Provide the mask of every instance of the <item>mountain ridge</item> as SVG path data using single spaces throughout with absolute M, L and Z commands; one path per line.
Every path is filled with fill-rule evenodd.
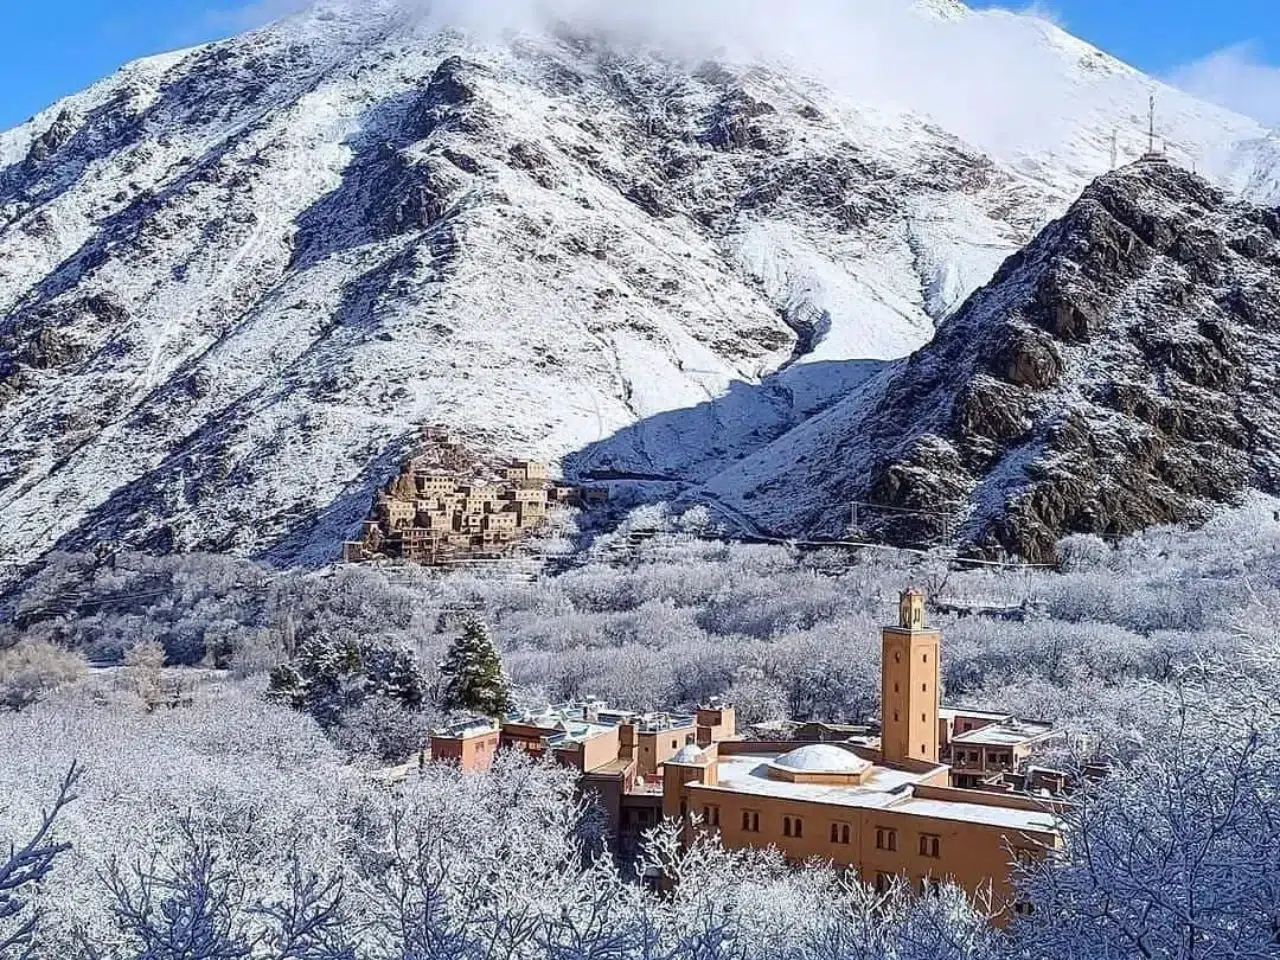
M 841 531 L 849 521 L 849 504 L 860 501 L 862 534 L 915 546 L 955 534 L 962 550 L 1051 562 L 1061 537 L 1072 532 L 1120 537 L 1152 525 L 1202 521 L 1214 504 L 1238 502 L 1250 488 L 1274 495 L 1280 485 L 1280 411 L 1275 402 L 1280 351 L 1280 212 L 1232 200 L 1195 175 L 1157 157 L 1096 180 L 1066 214 L 1015 256 L 942 328 L 932 344 L 894 365 L 799 436 L 789 437 L 713 481 L 709 490 L 774 529 Z
M 686 63 L 567 30 L 489 41 L 423 24 L 392 3 L 368 13 L 336 3 L 242 37 L 134 64 L 0 139 L 0 558 L 22 560 L 108 541 L 161 549 L 215 549 L 305 564 L 331 560 L 422 425 L 446 421 L 486 446 L 597 470 L 665 474 L 700 483 L 828 408 L 881 364 L 911 353 L 1070 199 L 1082 153 L 1005 165 L 904 108 L 850 101 L 807 76 L 758 64 Z M 1174 141 L 1228 130 L 1259 157 L 1251 168 L 1264 189 L 1267 156 L 1254 125 L 1185 101 Z

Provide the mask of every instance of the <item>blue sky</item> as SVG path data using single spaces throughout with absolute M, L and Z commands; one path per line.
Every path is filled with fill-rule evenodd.
M 234 33 L 271 18 L 297 0 L 0 0 L 0 129 L 8 129 L 59 98 L 80 89 L 136 57 Z M 1143 69 L 1173 79 L 1195 92 L 1280 127 L 1280 16 L 1275 15 L 1279 0 L 1046 0 L 1035 8 L 1085 39 Z M 1012 5 L 979 2 L 975 6 Z

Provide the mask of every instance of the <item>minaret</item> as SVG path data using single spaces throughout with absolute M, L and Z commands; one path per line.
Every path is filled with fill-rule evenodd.
M 882 636 L 882 755 L 885 762 L 892 763 L 909 759 L 938 763 L 939 753 L 940 652 L 941 634 L 925 627 L 925 594 L 913 587 L 900 595 L 899 625 L 884 628 Z

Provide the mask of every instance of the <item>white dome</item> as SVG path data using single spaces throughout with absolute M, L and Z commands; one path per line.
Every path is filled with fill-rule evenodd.
M 850 774 L 860 774 L 873 765 L 849 751 L 830 744 L 811 744 L 793 750 L 775 760 L 773 765 L 793 771 L 811 773 Z
M 688 744 L 679 750 L 668 762 L 679 764 L 687 764 L 700 763 L 702 760 L 703 749 L 693 744 Z

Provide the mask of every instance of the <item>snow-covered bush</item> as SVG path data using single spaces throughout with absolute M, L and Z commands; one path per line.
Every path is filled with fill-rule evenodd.
M 35 703 L 60 686 L 73 682 L 83 676 L 85 668 L 82 658 L 43 641 L 33 640 L 19 643 L 12 647 L 0 650 L 0 710 L 20 710 Z

